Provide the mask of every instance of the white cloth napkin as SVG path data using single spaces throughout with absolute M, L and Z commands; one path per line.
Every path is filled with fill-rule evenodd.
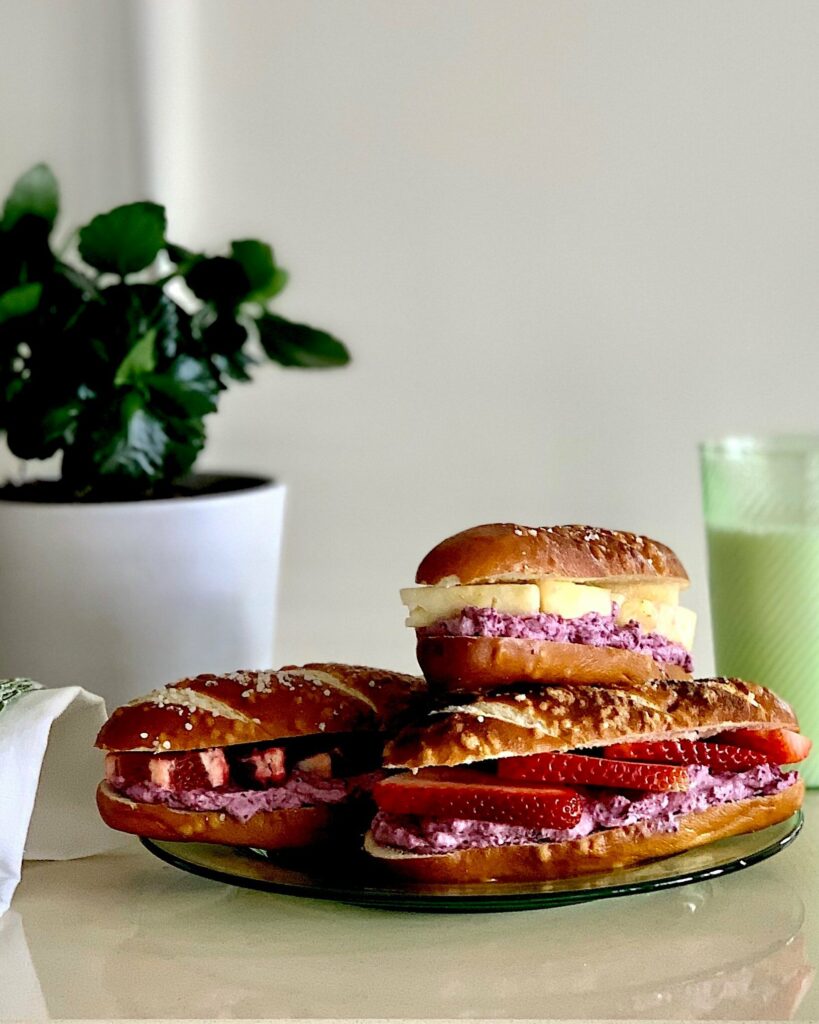
M 93 747 L 95 736 L 107 716 L 102 698 L 76 686 L 47 690 L 31 680 L 0 680 L 0 877 L 0 915 L 7 910 L 20 877 L 23 858 L 60 860 L 87 856 L 113 849 L 121 843 L 118 834 L 103 824 L 95 808 L 94 791 L 102 775 L 102 756 Z

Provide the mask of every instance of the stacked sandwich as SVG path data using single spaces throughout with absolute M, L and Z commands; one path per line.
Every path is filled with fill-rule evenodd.
M 421 562 L 414 587 L 401 592 L 417 635 L 418 660 L 437 703 L 429 713 L 386 744 L 385 763 L 399 772 L 376 783 L 373 794 L 379 809 L 366 842 L 367 851 L 397 873 L 421 881 L 464 882 L 492 879 L 541 880 L 621 868 L 786 820 L 801 804 L 804 788 L 796 772 L 782 769 L 805 758 L 810 748 L 790 707 L 768 689 L 733 679 L 692 680 L 693 613 L 678 604 L 689 579 L 680 561 L 667 546 L 634 534 L 573 526 L 538 528 L 498 523 L 467 530 L 438 544 Z

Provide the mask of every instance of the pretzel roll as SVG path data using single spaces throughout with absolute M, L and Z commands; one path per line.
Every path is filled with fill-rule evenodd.
M 804 797 L 804 783 L 799 781 L 779 793 L 716 806 L 681 816 L 673 832 L 650 832 L 640 824 L 607 829 L 587 837 L 559 842 L 474 848 L 441 855 L 425 855 L 379 845 L 369 832 L 365 840 L 365 850 L 394 875 L 416 882 L 446 884 L 460 884 L 493 881 L 537 882 L 553 880 L 629 868 L 644 862 L 673 855 L 695 847 L 737 835 L 760 830 L 787 819 L 800 807 Z
M 656 681 L 629 689 L 552 685 L 486 695 L 434 708 L 424 720 L 405 728 L 384 750 L 387 765 L 411 770 L 378 783 L 373 794 L 378 809 L 365 848 L 385 870 L 416 882 L 450 884 L 496 880 L 544 881 L 622 869 L 736 835 L 759 830 L 788 818 L 801 806 L 805 785 L 789 764 L 805 759 L 811 742 L 798 733 L 798 722 L 791 708 L 770 690 L 735 679 L 715 678 L 695 681 Z
M 430 686 L 439 692 L 464 693 L 514 686 L 522 682 L 547 683 L 629 685 L 654 679 L 691 679 L 693 672 L 691 652 L 697 615 L 680 605 L 680 593 L 688 584 L 688 577 L 677 555 L 665 545 L 634 533 L 577 525 L 532 527 L 509 523 L 474 526 L 440 542 L 421 560 L 415 579 L 422 586 L 402 588 L 401 597 L 408 610 L 407 625 L 416 629 L 418 662 Z
M 220 675 L 205 674 L 176 682 L 115 710 L 97 735 L 97 746 L 107 750 L 164 752 L 257 743 L 317 733 L 383 732 L 395 727 L 416 707 L 426 691 L 422 678 L 378 669 L 332 663 L 287 666 L 277 671 L 241 671 Z
M 620 687 L 643 683 L 658 679 L 690 679 L 692 674 L 677 665 L 658 662 L 650 655 L 633 651 L 568 643 L 544 642 L 505 637 L 467 637 L 419 636 L 415 645 L 418 663 L 432 690 L 458 694 L 519 687 L 521 683 L 561 683 L 569 685 L 599 684 Z
M 116 830 L 162 841 L 203 842 L 270 849 L 311 846 L 329 839 L 335 830 L 344 824 L 344 813 L 337 808 L 325 806 L 312 806 L 261 812 L 244 823 L 219 811 L 195 811 L 174 809 L 162 804 L 149 804 L 137 802 L 117 792 L 108 783 L 102 782 L 98 788 L 96 798 L 98 809 L 105 823 Z
M 98 788 L 97 803 L 101 816 L 112 828 L 156 839 L 207 842 L 266 848 L 296 847 L 337 840 L 342 825 L 348 838 L 368 814 L 370 788 L 380 776 L 383 739 L 416 713 L 427 689 L 422 678 L 363 666 L 319 663 L 268 671 L 243 671 L 184 679 L 115 710 L 98 734 L 97 745 L 105 751 L 105 780 Z
M 452 766 L 501 757 L 597 747 L 616 742 L 648 741 L 695 734 L 702 738 L 733 728 L 799 729 L 792 707 L 768 689 L 736 679 L 717 678 L 695 681 L 655 681 L 630 689 L 613 689 L 596 686 L 577 687 L 560 685 L 520 688 L 514 692 L 490 695 L 465 703 L 438 707 L 417 723 L 404 728 L 385 748 L 384 757 L 386 765 L 414 769 L 433 766 Z
M 416 573 L 416 583 L 436 586 L 445 581 L 451 584 L 466 584 L 537 579 L 551 576 L 568 579 L 595 580 L 614 578 L 622 582 L 631 581 L 663 580 L 686 587 L 689 581 L 684 567 L 671 549 L 656 541 L 633 533 L 573 524 L 547 527 L 532 527 L 509 523 L 477 525 L 441 541 L 422 560 Z

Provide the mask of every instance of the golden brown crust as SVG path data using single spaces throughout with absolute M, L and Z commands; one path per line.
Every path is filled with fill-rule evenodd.
M 732 836 L 760 830 L 790 817 L 801 805 L 805 786 L 801 780 L 779 793 L 721 805 L 681 816 L 677 832 L 647 834 L 643 825 L 637 824 L 604 830 L 580 839 L 555 843 L 469 849 L 447 854 L 417 855 L 378 846 L 369 834 L 364 848 L 391 872 L 414 881 L 428 883 L 465 883 L 489 881 L 544 881 L 628 868 L 642 862 L 673 855 L 692 848 Z
M 499 757 L 565 750 L 693 733 L 704 736 L 734 727 L 799 728 L 793 710 L 770 690 L 734 679 L 712 679 L 695 681 L 653 681 L 625 690 L 592 686 L 545 686 L 489 695 L 459 707 L 434 710 L 419 723 L 406 728 L 384 748 L 385 764 L 394 767 L 450 766 Z
M 299 667 L 288 666 L 277 671 L 245 671 L 219 675 L 205 674 L 181 681 L 115 710 L 98 734 L 96 745 L 106 750 L 123 751 L 131 750 L 174 751 L 267 741 L 322 732 L 385 731 L 399 725 L 424 696 L 426 683 L 419 677 L 361 666 L 321 663 Z
M 431 689 L 441 692 L 466 693 L 539 682 L 576 685 L 595 684 L 613 686 L 633 686 L 656 679 L 691 679 L 691 675 L 678 666 L 658 662 L 649 654 L 606 647 L 502 637 L 418 636 L 416 648 L 418 663 Z
M 104 781 L 97 789 L 97 806 L 104 821 L 111 827 L 117 830 L 157 840 L 202 842 L 270 849 L 307 846 L 323 841 L 344 812 L 340 807 L 319 806 L 259 812 L 243 823 L 222 812 L 175 810 L 161 804 L 138 803 L 115 791 Z
M 443 581 L 464 584 L 500 582 L 506 580 L 531 580 L 551 576 L 582 580 L 595 580 L 610 577 L 648 581 L 659 579 L 685 586 L 688 582 L 688 576 L 681 562 L 671 549 L 656 541 L 631 533 L 577 525 L 545 527 L 528 527 L 509 523 L 480 525 L 463 531 L 442 541 L 423 558 L 416 574 L 416 583 L 435 586 Z

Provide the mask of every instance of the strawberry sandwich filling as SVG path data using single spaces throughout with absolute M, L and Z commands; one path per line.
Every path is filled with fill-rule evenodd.
M 260 812 L 344 803 L 364 796 L 383 773 L 373 767 L 379 763 L 376 751 L 360 751 L 351 758 L 339 747 L 317 751 L 298 742 L 291 744 L 231 747 L 168 753 L 131 752 L 111 753 L 106 756 L 106 781 L 113 790 L 137 803 L 162 804 L 176 810 L 221 812 L 243 823 Z
M 609 616 L 593 611 L 576 618 L 566 618 L 554 613 L 519 615 L 498 611 L 492 608 L 467 607 L 458 615 L 417 629 L 418 636 L 487 637 L 500 637 L 613 648 L 648 654 L 657 662 L 681 667 L 686 672 L 694 671 L 691 656 L 685 647 L 656 632 L 647 632 L 634 620 L 618 626 L 616 619 L 618 607 L 615 603 Z
M 370 829 L 377 844 L 420 855 L 445 854 L 467 849 L 570 841 L 618 827 L 638 825 L 643 835 L 678 831 L 682 816 L 717 806 L 780 793 L 798 782 L 798 773 L 779 767 L 805 758 L 811 743 L 799 734 L 783 730 L 758 731 L 738 730 L 705 741 L 677 740 L 615 744 L 592 751 L 551 753 L 512 757 L 449 769 L 426 769 L 382 780 L 373 789 L 378 811 Z

